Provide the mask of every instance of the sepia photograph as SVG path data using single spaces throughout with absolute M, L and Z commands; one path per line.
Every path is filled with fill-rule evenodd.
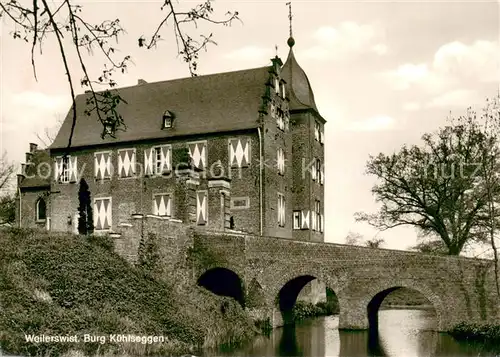
M 393 0 L 273 0 L 0 0 L 0 357 L 264 357 L 445 357 L 500 357 L 500 0 Z

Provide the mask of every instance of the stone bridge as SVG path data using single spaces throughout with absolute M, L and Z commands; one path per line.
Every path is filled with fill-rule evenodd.
M 436 312 L 438 331 L 446 331 L 462 321 L 481 323 L 500 322 L 500 309 L 494 283 L 494 266 L 492 261 L 454 257 L 426 255 L 421 253 L 382 249 L 376 249 L 328 243 L 315 243 L 234 233 L 220 233 L 186 227 L 170 222 L 155 222 L 149 218 L 143 231 L 156 233 L 161 247 L 162 265 L 168 272 L 186 276 L 218 294 L 235 297 L 255 318 L 262 319 L 270 318 L 273 326 L 279 326 L 292 308 L 301 289 L 313 279 L 317 279 L 335 292 L 340 308 L 339 329 L 367 329 L 377 323 L 377 312 L 384 298 L 394 290 L 403 287 L 418 291 L 429 300 Z M 120 235 L 116 235 L 115 245 L 117 252 L 132 260 L 136 259 L 139 231 L 130 224 Z

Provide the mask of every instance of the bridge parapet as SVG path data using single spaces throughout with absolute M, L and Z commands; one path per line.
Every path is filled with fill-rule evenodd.
M 367 310 L 370 303 L 379 293 L 399 287 L 406 287 L 422 293 L 434 306 L 438 318 L 439 330 L 445 331 L 455 324 L 464 321 L 481 323 L 500 322 L 500 315 L 494 281 L 494 263 L 490 260 L 448 256 L 439 256 L 412 252 L 351 246 L 332 243 L 306 242 L 272 237 L 260 237 L 247 234 L 205 232 L 196 234 L 199 243 L 207 244 L 218 251 L 219 255 L 227 257 L 226 267 L 234 266 L 245 282 L 255 279 L 264 291 L 268 306 L 275 306 L 276 297 L 285 284 L 300 276 L 311 276 L 323 282 L 336 293 L 341 307 L 340 326 L 346 328 L 367 328 L 369 322 Z
M 249 309 L 260 318 L 265 315 L 276 321 L 274 311 L 281 308 L 278 297 L 283 295 L 283 287 L 288 286 L 289 293 L 296 296 L 302 287 L 303 282 L 316 278 L 336 293 L 340 307 L 340 328 L 366 329 L 370 322 L 369 317 L 377 310 L 385 295 L 396 288 L 403 287 L 413 289 L 423 294 L 434 306 L 438 320 L 438 330 L 445 331 L 461 321 L 481 323 L 500 322 L 500 314 L 494 281 L 493 261 L 458 257 L 429 255 L 413 252 L 350 246 L 338 244 L 296 241 L 280 238 L 255 236 L 241 232 L 217 232 L 153 216 L 132 219 L 121 227 L 115 239 L 115 250 L 133 264 L 137 262 L 141 245 L 152 235 L 158 245 L 160 273 L 178 277 L 179 284 L 193 286 L 204 273 L 215 268 L 222 268 L 234 272 L 241 282 L 242 293 L 249 302 Z

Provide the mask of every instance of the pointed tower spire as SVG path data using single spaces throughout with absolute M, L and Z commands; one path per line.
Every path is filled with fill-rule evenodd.
M 292 31 L 292 19 L 291 2 L 286 3 L 289 8 L 289 13 L 288 17 L 290 21 L 290 36 L 287 42 L 289 47 L 288 57 L 285 63 L 281 69 L 281 76 L 285 81 L 288 87 L 288 94 L 290 109 L 300 109 L 311 108 L 317 111 L 316 102 L 315 104 L 314 95 L 310 83 L 306 74 L 300 66 L 295 58 L 293 47 L 295 42 Z

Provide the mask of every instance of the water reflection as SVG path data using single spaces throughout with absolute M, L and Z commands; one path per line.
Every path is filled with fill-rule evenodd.
M 434 312 L 425 310 L 387 310 L 379 312 L 379 327 L 377 331 L 338 331 L 338 317 L 334 316 L 309 320 L 294 327 L 286 327 L 277 329 L 268 337 L 260 336 L 243 348 L 232 350 L 207 351 L 206 356 L 224 355 L 229 356 L 342 356 L 356 357 L 381 356 L 393 357 L 408 356 L 422 357 L 433 356 L 439 357 L 450 356 L 489 356 L 500 353 L 500 346 L 493 348 L 487 348 L 483 345 L 462 343 L 457 342 L 450 336 L 432 331 L 436 324 Z

